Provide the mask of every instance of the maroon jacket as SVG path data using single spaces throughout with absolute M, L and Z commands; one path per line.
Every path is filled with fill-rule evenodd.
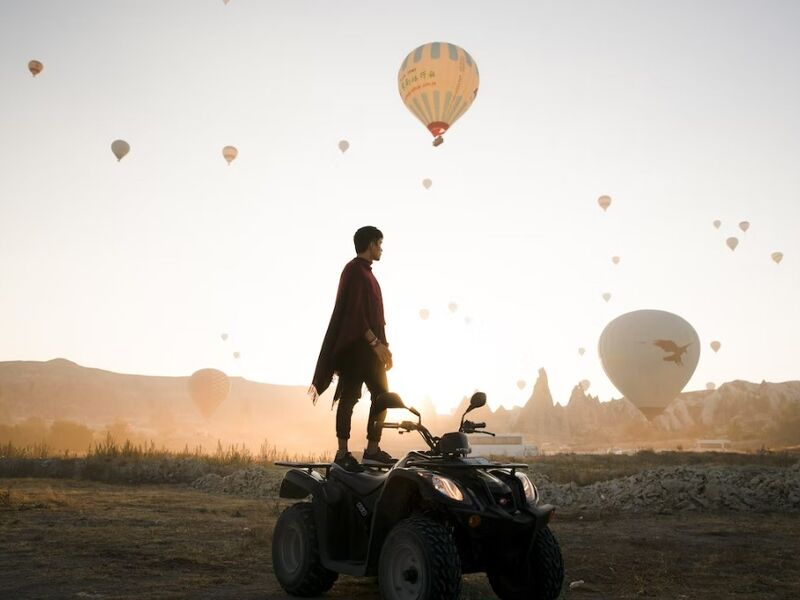
M 359 341 L 365 341 L 364 334 L 369 328 L 384 344 L 388 345 L 385 334 L 385 323 L 381 289 L 374 275 L 369 260 L 357 257 L 348 262 L 342 272 L 338 288 L 335 305 L 319 356 L 312 382 L 312 399 L 316 402 L 317 395 L 322 395 L 330 385 L 334 374 L 340 366 L 338 360 L 343 352 Z

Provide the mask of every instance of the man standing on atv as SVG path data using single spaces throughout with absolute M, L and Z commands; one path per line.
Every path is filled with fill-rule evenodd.
M 387 409 L 378 402 L 379 395 L 388 391 L 387 372 L 392 366 L 392 357 L 385 334 L 385 323 L 381 289 L 372 271 L 372 262 L 381 259 L 383 235 L 376 227 L 366 226 L 358 229 L 354 236 L 356 257 L 346 264 L 341 275 L 334 308 L 319 356 L 309 393 L 314 404 L 329 386 L 335 373 L 339 375 L 333 402 L 339 401 L 336 419 L 336 433 L 338 440 L 338 450 L 334 462 L 349 471 L 363 471 L 362 467 L 350 453 L 348 449 L 353 408 L 361 396 L 362 387 L 365 382 L 371 395 L 371 405 L 367 426 L 368 445 L 363 454 L 363 464 L 392 464 L 396 461 L 378 446 Z

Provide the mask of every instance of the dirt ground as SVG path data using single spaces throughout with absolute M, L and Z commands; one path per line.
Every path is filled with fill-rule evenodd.
M 0 598 L 5 599 L 237 599 L 286 599 L 271 572 L 270 542 L 274 524 L 283 504 L 203 493 L 181 485 L 114 485 L 85 481 L 45 479 L 0 479 Z M 552 526 L 562 546 L 566 567 L 566 579 L 562 598 L 779 599 L 800 598 L 800 563 L 797 559 L 800 514 L 713 513 L 585 515 L 559 513 Z M 377 599 L 376 581 L 342 577 L 325 598 Z M 462 599 L 471 600 L 495 598 L 484 575 L 466 576 Z M 569 582 L 585 580 L 576 590 L 568 590 Z

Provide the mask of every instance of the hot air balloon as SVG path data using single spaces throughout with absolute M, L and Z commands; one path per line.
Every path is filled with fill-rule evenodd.
M 236 147 L 230 146 L 225 146 L 222 151 L 223 156 L 229 166 L 233 160 L 238 156 L 238 151 Z
M 771 255 L 772 260 L 777 264 L 780 264 L 783 258 L 783 253 L 781 252 L 773 252 Z
M 342 140 L 338 142 L 338 147 L 342 153 L 344 153 L 348 150 L 350 145 L 348 141 L 346 140 Z
M 221 371 L 210 368 L 197 370 L 188 380 L 190 394 L 193 400 L 204 417 L 209 418 L 227 396 L 230 388 L 230 381 L 226 374 Z
M 221 336 L 220 336 L 223 341 L 226 341 L 228 338 L 229 337 L 227 333 L 222 333 Z
M 526 384 L 527 383 L 523 380 L 518 380 L 517 383 L 517 388 L 521 390 L 525 388 Z
M 36 60 L 30 60 L 28 64 L 28 68 L 34 78 L 35 77 L 40 73 L 41 73 L 44 67 L 40 61 Z
M 231 0 L 223 0 L 224 4 L 227 5 L 230 1 Z
M 432 184 L 432 180 L 428 178 L 424 178 L 426 179 L 423 179 L 422 183 L 426 190 L 430 188 Z
M 739 227 L 743 232 L 747 232 L 751 224 L 747 221 L 743 221 L 739 223 Z
M 585 348 L 581 347 L 579 347 L 578 350 L 579 355 L 582 356 L 583 356 L 585 352 Z
M 458 306 L 457 303 L 453 302 L 452 302 L 448 304 L 448 310 L 452 313 L 456 312 Z
M 464 322 L 467 324 L 470 324 L 472 320 L 471 317 L 467 316 L 464 318 Z
M 726 241 L 726 245 L 733 251 L 735 250 L 739 243 L 738 239 L 735 237 L 728 237 Z
M 469 108 L 477 95 L 479 84 L 479 75 L 476 63 L 466 51 L 454 44 L 435 42 L 422 45 L 414 50 L 403 60 L 398 73 L 398 87 L 401 98 L 409 110 L 422 122 L 435 138 L 432 145 L 437 146 L 443 142 L 443 135 Z
M 234 354 L 233 355 L 234 359 L 239 359 L 241 355 L 240 356 L 240 352 L 236 351 L 232 353 Z
M 717 229 L 719 229 L 722 223 L 720 220 L 714 220 L 713 222 L 713 226 Z
M 584 393 L 587 392 L 591 384 L 591 382 L 587 379 L 583 379 L 579 384 L 581 388 Z
M 721 343 L 718 341 L 711 341 L 710 346 L 715 353 L 718 352 L 721 347 Z
M 126 141 L 118 139 L 112 142 L 111 147 L 113 153 L 116 157 L 119 163 L 124 156 L 128 154 L 130 150 L 130 146 Z
M 603 195 L 598 198 L 598 203 L 603 210 L 606 211 L 610 205 L 612 201 L 610 196 L 606 195 Z
M 713 382 L 707 382 L 706 385 L 706 389 L 710 391 L 715 389 L 716 387 L 715 383 Z
M 607 292 L 602 294 L 602 298 L 603 298 L 605 302 L 609 302 L 611 295 L 611 294 Z
M 662 310 L 638 310 L 620 316 L 610 322 L 601 333 L 598 348 L 603 369 L 617 389 L 650 420 L 658 415 L 682 390 L 693 374 L 700 356 L 700 343 L 697 333 L 689 323 L 677 315 Z
M 419 315 L 422 320 L 427 320 L 429 316 L 429 310 L 427 309 L 422 309 L 419 311 Z
M 620 261 L 620 257 L 618 256 L 613 256 L 612 258 L 612 262 L 614 265 L 618 265 Z

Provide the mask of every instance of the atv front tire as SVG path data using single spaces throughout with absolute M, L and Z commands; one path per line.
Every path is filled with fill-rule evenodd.
M 272 551 L 273 570 L 282 588 L 290 595 L 304 597 L 312 597 L 317 596 L 330 589 L 338 577 L 338 574 L 323 567 L 320 558 L 316 528 L 313 516 L 313 508 L 310 503 L 302 502 L 293 505 L 285 510 L 278 519 L 273 536 Z
M 562 556 L 557 540 L 548 527 L 544 527 L 539 533 L 525 560 L 524 564 L 515 569 L 508 566 L 498 565 L 488 569 L 487 573 L 492 589 L 501 600 L 555 600 L 560 594 L 564 576 L 564 568 Z
M 387 536 L 380 553 L 378 575 L 380 592 L 382 600 L 455 600 L 459 598 L 461 586 L 461 566 L 457 548 L 451 532 L 443 524 L 426 517 L 412 516 L 398 523 Z

